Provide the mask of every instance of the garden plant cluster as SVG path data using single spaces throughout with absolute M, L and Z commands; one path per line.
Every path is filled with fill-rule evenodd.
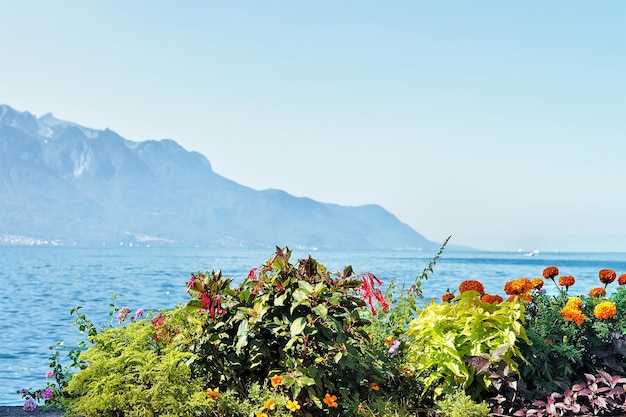
M 26 412 L 39 406 L 62 409 L 70 416 L 150 417 L 155 416 L 221 417 L 352 416 L 431 416 L 458 417 L 505 416 L 626 415 L 626 276 L 607 269 L 599 271 L 599 285 L 588 294 L 572 295 L 576 278 L 560 274 L 556 266 L 545 267 L 542 278 L 518 278 L 503 284 L 506 297 L 486 293 L 481 282 L 467 279 L 435 301 L 425 302 L 422 287 L 445 248 L 446 243 L 408 289 L 392 281 L 384 284 L 372 273 L 355 274 L 350 266 L 333 274 L 311 257 L 291 263 L 291 250 L 279 248 L 261 267 L 253 269 L 238 285 L 218 271 L 193 273 L 186 287 L 191 300 L 168 311 L 146 312 L 118 306 L 113 298 L 110 324 L 96 327 L 77 308 L 72 310 L 77 328 L 87 339 L 72 349 L 60 343 L 51 349 L 51 369 L 46 375 L 48 382 L 44 389 L 22 389 Z M 554 285 L 552 296 L 544 289 L 546 285 Z

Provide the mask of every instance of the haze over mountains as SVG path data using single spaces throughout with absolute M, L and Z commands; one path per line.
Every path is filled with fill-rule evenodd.
M 209 160 L 199 153 L 187 151 L 172 140 L 134 142 L 123 138 L 110 129 L 96 130 L 54 118 L 52 114 L 37 117 L 28 112 L 19 112 L 6 105 L 0 105 L 0 243 L 50 243 L 66 245 L 136 244 L 259 247 L 289 246 L 294 248 L 381 249 L 436 249 L 440 244 L 429 241 L 377 204 L 352 207 L 323 203 L 307 198 L 296 197 L 279 190 L 256 190 L 236 183 L 213 172 Z

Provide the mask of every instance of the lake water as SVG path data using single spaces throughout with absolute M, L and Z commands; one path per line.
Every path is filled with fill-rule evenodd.
M 45 374 L 48 369 L 49 346 L 60 340 L 72 346 L 80 336 L 72 324 L 71 309 L 80 305 L 89 319 L 96 324 L 109 321 L 111 294 L 118 294 L 118 306 L 128 306 L 134 311 L 139 308 L 155 310 L 174 307 L 177 303 L 188 301 L 184 286 L 192 272 L 222 269 L 224 276 L 242 280 L 251 268 L 259 266 L 273 254 L 273 250 L 255 250 L 143 247 L 89 248 L 0 246 L 0 405 L 20 405 L 22 401 L 16 390 L 26 387 L 39 388 L 45 386 Z M 522 253 L 445 251 L 422 288 L 426 297 L 438 298 L 447 288 L 455 289 L 463 279 L 478 279 L 483 283 L 487 292 L 503 294 L 503 282 L 520 277 L 539 277 L 546 266 L 557 265 L 562 275 L 573 275 L 577 282 L 570 292 L 582 294 L 599 285 L 597 277 L 599 269 L 614 269 L 619 274 L 626 273 L 626 253 L 542 253 L 528 257 Z M 399 251 L 294 251 L 291 261 L 311 255 L 330 270 L 342 270 L 345 265 L 352 265 L 356 273 L 370 272 L 386 282 L 395 277 L 397 282 L 413 283 L 437 252 Z

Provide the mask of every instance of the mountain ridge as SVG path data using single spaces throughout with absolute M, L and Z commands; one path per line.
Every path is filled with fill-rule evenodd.
M 256 190 L 221 176 L 213 171 L 210 161 L 200 153 L 187 151 L 173 139 L 129 141 L 110 129 L 98 130 L 57 119 L 50 112 L 38 117 L 28 112 L 20 112 L 3 103 L 0 107 L 0 213 L 0 243 L 12 243 L 21 236 L 28 242 L 57 242 L 61 244 L 113 244 L 120 242 L 180 245 L 257 247 L 283 246 L 313 248 L 372 249 L 436 249 L 440 244 L 428 240 L 379 205 L 344 206 L 318 202 L 307 197 L 296 197 L 278 189 Z

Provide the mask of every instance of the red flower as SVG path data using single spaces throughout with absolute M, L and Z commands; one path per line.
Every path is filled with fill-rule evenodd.
M 599 271 L 599 281 L 605 284 L 609 284 L 611 283 L 615 280 L 616 276 L 616 272 L 613 270 L 607 269 L 603 269 Z
M 602 297 L 606 295 L 606 292 L 604 288 L 600 287 L 595 287 L 597 288 L 592 288 L 589 293 L 589 296 L 592 297 Z
M 442 301 L 445 302 L 449 302 L 455 297 L 454 294 L 447 292 L 441 296 Z
M 498 304 L 503 302 L 503 298 L 499 295 L 494 295 L 486 294 L 482 296 L 481 301 L 492 304 Z
M 462 293 L 472 290 L 478 292 L 481 296 L 485 294 L 485 291 L 483 285 L 479 281 L 475 280 L 464 280 L 459 286 L 459 292 Z
M 621 274 L 618 279 L 618 284 L 621 285 L 626 285 L 626 274 Z
M 543 274 L 544 278 L 548 279 L 552 279 L 559 274 L 559 271 L 557 267 L 555 266 L 549 266 L 543 270 Z
M 384 312 L 389 308 L 388 304 L 384 298 L 380 289 L 375 287 L 377 285 L 381 285 L 384 283 L 373 274 L 368 272 L 356 276 L 356 278 L 362 280 L 362 283 L 358 290 L 362 293 L 362 298 L 367 301 L 370 307 L 373 316 L 376 316 L 376 311 L 373 304 L 373 298 L 380 303 Z
M 559 279 L 559 285 L 562 286 L 569 287 L 575 284 L 575 278 L 572 276 L 561 276 Z

